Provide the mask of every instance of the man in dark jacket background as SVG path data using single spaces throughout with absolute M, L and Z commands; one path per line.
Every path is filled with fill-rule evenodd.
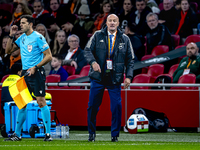
M 107 17 L 106 27 L 103 29 L 95 32 L 88 42 L 85 48 L 84 55 L 91 67 L 89 74 L 91 80 L 91 84 L 89 100 L 88 107 L 88 125 L 89 137 L 88 141 L 95 141 L 96 123 L 96 116 L 100 105 L 101 105 L 104 89 L 107 88 L 109 93 L 111 104 L 112 119 L 111 130 L 111 141 L 116 142 L 118 141 L 117 137 L 119 137 L 119 133 L 121 128 L 121 111 L 122 107 L 121 102 L 121 83 L 123 82 L 124 70 L 125 70 L 126 79 L 124 80 L 125 88 L 129 86 L 133 77 L 134 63 L 134 54 L 131 43 L 128 37 L 121 32 L 118 28 L 119 24 L 119 18 L 114 14 L 112 14 Z
M 146 34 L 147 42 L 147 53 L 150 54 L 151 54 L 152 51 L 155 46 L 160 45 L 168 45 L 170 50 L 172 49 L 172 44 L 171 35 L 167 27 L 163 25 L 158 23 L 158 17 L 157 15 L 153 13 L 149 13 L 146 18 L 147 22 L 148 25 L 150 29 L 148 33 Z

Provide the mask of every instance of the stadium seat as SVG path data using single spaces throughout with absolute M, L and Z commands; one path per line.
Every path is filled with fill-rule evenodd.
M 165 77 L 165 76 L 170 78 L 171 80 L 171 84 L 173 81 L 173 74 L 177 68 L 178 68 L 179 64 L 174 64 L 176 65 L 172 65 L 170 68 L 168 73 L 166 74 L 161 74 L 157 76 L 156 80 L 159 78 Z M 165 80 L 164 83 L 166 83 Z M 156 81 L 155 80 L 155 82 L 156 82 Z
M 179 45 L 174 48 L 177 49 L 178 49 L 182 47 L 185 47 L 187 45 Z
M 173 76 L 172 76 L 169 74 L 161 74 L 157 76 L 156 80 L 160 78 L 161 79 L 167 77 L 169 77 L 170 81 L 171 84 L 173 81 Z M 162 83 L 162 81 L 158 81 L 157 83 Z M 165 82 L 164 80 L 164 83 L 168 83 L 170 82 Z
M 155 47 L 154 47 L 151 54 L 152 55 L 156 56 L 159 55 L 169 52 L 169 47 L 166 45 L 159 45 Z
M 50 74 L 52 75 L 47 75 L 46 78 L 46 83 L 55 83 L 60 82 L 60 75 L 56 74 Z M 58 89 L 61 87 L 57 86 L 48 86 L 48 89 Z
M 5 82 L 4 81 L 10 74 L 6 75 L 4 75 L 1 80 L 1 83 Z M 1 90 L 2 86 L 2 84 L 0 87 Z
M 88 76 L 89 71 L 90 69 L 90 65 L 85 65 L 87 66 L 84 66 L 81 70 L 79 75 L 82 76 Z
M 178 68 L 179 64 L 175 64 L 171 66 L 168 73 L 169 75 L 173 76 L 173 74 L 176 70 Z
M 189 35 L 186 39 L 184 43 L 184 45 L 186 45 L 190 43 L 191 42 L 195 42 L 193 43 L 200 42 L 200 35 L 195 35 L 197 34 L 193 35 Z
M 154 57 L 154 55 L 144 55 L 141 59 L 141 61 L 147 60 Z M 148 67 L 144 67 L 143 69 L 142 67 L 142 72 L 140 73 L 145 73 L 146 74 L 148 70 Z
M 179 64 L 174 64 L 176 65 L 172 65 L 170 68 L 168 73 L 166 74 L 162 74 L 158 75 L 156 79 L 157 79 L 163 76 L 167 76 L 167 77 L 171 78 L 171 84 L 173 81 L 173 74 L 177 68 L 178 68 Z
M 154 83 L 155 79 L 156 81 L 157 76 L 164 73 L 164 65 L 162 64 L 154 64 L 149 66 L 147 74 L 151 77 L 150 82 L 150 83 Z
M 186 74 L 184 75 L 183 75 L 179 78 L 178 83 L 179 84 L 185 84 L 183 83 L 188 84 L 190 83 L 191 84 L 195 84 L 196 82 L 196 76 L 193 74 Z M 190 90 L 188 89 L 193 90 L 197 88 L 193 87 L 171 87 L 171 89 L 187 89 Z
M 61 89 L 80 89 L 82 87 L 78 86 L 62 86 Z M 76 79 L 82 77 L 81 75 L 72 75 L 68 77 L 67 80 L 67 81 L 70 80 Z
M 147 74 L 139 74 L 135 76 L 132 82 L 133 83 L 150 83 L 150 76 Z M 131 89 L 150 89 L 150 87 L 144 86 L 145 87 L 141 86 L 137 87 L 133 86 L 130 86 Z
M 1 83 L 5 82 L 4 81 L 10 74 L 6 75 L 4 75 L 1 80 Z
M 75 67 L 73 66 L 65 65 L 61 66 L 66 70 L 69 76 L 72 75 L 76 74 L 75 73 Z
M 175 47 L 179 46 L 180 42 L 180 35 L 171 34 L 172 40 L 174 41 L 174 45 Z

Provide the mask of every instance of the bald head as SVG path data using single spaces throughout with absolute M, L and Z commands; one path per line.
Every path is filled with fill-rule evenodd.
M 114 14 L 110 14 L 107 18 L 106 24 L 108 29 L 108 30 L 111 34 L 117 31 L 117 27 L 119 26 L 119 20 L 118 16 Z
M 110 17 L 114 17 L 118 19 L 119 20 L 118 16 L 114 14 L 110 14 L 109 16 L 108 14 L 107 20 L 107 22 Z
M 186 50 L 187 56 L 191 58 L 192 56 L 196 56 L 198 53 L 199 49 L 196 44 L 197 43 L 192 42 L 190 43 L 186 46 Z

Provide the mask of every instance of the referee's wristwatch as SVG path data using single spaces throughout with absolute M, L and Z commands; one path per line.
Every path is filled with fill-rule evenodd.
M 36 70 L 39 69 L 39 68 L 36 64 L 35 67 Z

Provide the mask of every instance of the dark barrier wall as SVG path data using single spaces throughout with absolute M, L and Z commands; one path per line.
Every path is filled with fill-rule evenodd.
M 151 110 L 165 113 L 169 119 L 170 123 L 172 127 L 199 127 L 199 91 L 175 91 L 167 90 L 163 91 L 157 90 L 158 91 L 148 90 L 150 91 L 142 90 L 127 90 L 127 105 L 128 103 L 127 112 L 129 118 L 133 110 L 139 107 L 145 108 Z M 89 90 L 67 90 L 63 89 L 61 90 L 51 89 L 46 91 L 52 94 L 52 110 L 56 110 L 58 118 L 62 124 L 69 124 L 69 126 L 87 126 L 87 109 L 89 94 Z M 105 91 L 102 104 L 99 110 L 97 117 L 97 126 L 111 126 L 111 120 L 110 103 L 109 96 L 107 91 Z M 125 123 L 125 92 L 126 91 L 122 90 L 122 127 Z M 2 115 L 0 115 L 0 124 L 4 123 L 4 119 Z

